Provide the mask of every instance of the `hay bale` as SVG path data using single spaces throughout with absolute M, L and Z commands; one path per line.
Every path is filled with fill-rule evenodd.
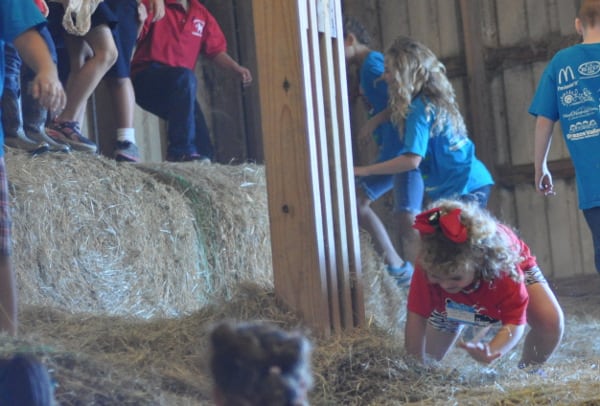
M 187 164 L 121 165 L 107 159 L 81 154 L 32 157 L 9 150 L 7 156 L 14 221 L 15 263 L 20 291 L 21 337 L 18 342 L 0 334 L 0 356 L 26 351 L 42 357 L 58 382 L 57 397 L 62 405 L 156 405 L 183 406 L 210 404 L 211 384 L 207 369 L 208 333 L 215 322 L 222 320 L 268 320 L 290 329 L 302 328 L 316 343 L 314 358 L 315 387 L 310 396 L 311 405 L 383 405 L 406 404 L 438 405 L 521 404 L 599 404 L 597 390 L 600 341 L 592 339 L 600 334 L 600 320 L 590 309 L 600 305 L 595 288 L 585 298 L 576 293 L 561 297 L 567 318 L 565 341 L 545 368 L 546 376 L 532 375 L 514 368 L 523 344 L 491 367 L 479 365 L 455 348 L 441 364 L 425 369 L 404 356 L 402 331 L 405 315 L 406 291 L 397 288 L 373 249 L 367 234 L 361 234 L 361 251 L 368 327 L 325 339 L 312 335 L 299 319 L 275 298 L 270 277 L 271 258 L 263 171 L 261 167 Z
M 207 302 L 203 290 L 209 279 L 209 270 L 202 266 L 195 230 L 196 219 L 185 198 L 177 191 L 130 165 L 120 165 L 108 159 L 87 154 L 48 154 L 36 157 L 8 149 L 6 157 L 13 217 L 14 260 L 21 303 L 47 306 L 75 312 L 91 312 L 144 317 L 179 315 L 197 309 Z
M 208 280 L 212 298 L 231 298 L 234 287 L 243 282 L 250 281 L 268 287 L 273 287 L 272 260 L 266 186 L 264 167 L 252 164 L 236 165 L 222 165 L 174 164 L 142 164 L 138 168 L 151 175 L 156 179 L 177 190 L 185 197 L 196 218 L 196 230 L 199 247 L 205 267 L 211 270 Z

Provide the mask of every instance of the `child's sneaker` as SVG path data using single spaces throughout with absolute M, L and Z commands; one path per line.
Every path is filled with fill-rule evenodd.
M 139 162 L 140 158 L 139 151 L 137 145 L 131 142 L 125 141 L 117 141 L 115 147 L 115 160 L 118 162 Z
M 391 276 L 395 279 L 398 286 L 401 287 L 409 287 L 411 282 L 412 277 L 414 270 L 413 266 L 409 261 L 405 261 L 403 265 L 399 267 L 392 267 L 388 265 L 387 270 L 390 276 Z
M 46 129 L 47 135 L 54 139 L 57 142 L 70 145 L 75 150 L 84 151 L 94 153 L 97 151 L 97 145 L 93 142 L 82 135 L 78 122 L 71 121 L 61 122 L 53 121 Z

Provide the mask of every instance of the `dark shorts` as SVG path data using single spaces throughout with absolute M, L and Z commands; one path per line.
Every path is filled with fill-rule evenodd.
M 114 38 L 118 51 L 118 57 L 116 62 L 106 74 L 107 77 L 124 78 L 130 76 L 130 64 L 133 51 L 137 37 L 138 17 L 137 8 L 137 0 L 105 0 L 104 2 L 111 10 L 118 20 L 118 22 L 112 30 Z
M 12 251 L 11 234 L 11 226 L 12 222 L 10 212 L 10 203 L 5 163 L 4 157 L 0 157 L 0 256 L 10 256 Z

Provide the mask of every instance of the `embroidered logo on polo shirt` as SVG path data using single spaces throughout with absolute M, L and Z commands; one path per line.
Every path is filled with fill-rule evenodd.
M 197 18 L 194 18 L 192 22 L 193 24 L 194 29 L 192 33 L 192 35 L 200 37 L 202 37 L 203 31 L 206 22 Z

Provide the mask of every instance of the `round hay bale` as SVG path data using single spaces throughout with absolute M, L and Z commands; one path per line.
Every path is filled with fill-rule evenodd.
M 237 165 L 203 164 L 179 164 L 163 163 L 142 165 L 138 167 L 162 182 L 179 191 L 186 199 L 196 218 L 196 230 L 199 248 L 205 267 L 211 270 L 208 281 L 213 298 L 231 298 L 236 286 L 245 281 L 251 281 L 265 287 L 272 287 L 273 283 L 271 246 L 266 186 L 264 167 L 252 164 Z
M 13 217 L 13 258 L 20 295 L 20 302 L 58 308 L 74 312 L 90 312 L 143 317 L 179 315 L 201 307 L 207 301 L 203 291 L 209 280 L 209 269 L 203 268 L 195 230 L 195 217 L 185 198 L 177 191 L 131 165 L 121 165 L 111 160 L 87 154 L 48 154 L 34 157 L 8 148 L 6 158 Z

